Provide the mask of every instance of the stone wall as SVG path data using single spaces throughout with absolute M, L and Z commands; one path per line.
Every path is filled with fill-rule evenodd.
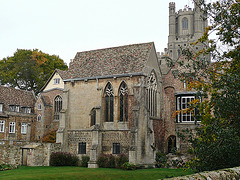
M 0 164 L 4 163 L 5 164 L 23 165 L 34 166 L 49 166 L 49 162 L 51 153 L 53 152 L 57 152 L 61 151 L 61 146 L 60 144 L 50 143 L 25 143 L 25 144 L 18 145 L 20 144 L 12 145 L 0 145 Z
M 226 169 L 213 171 L 207 172 L 203 172 L 191 175 L 181 177 L 169 178 L 167 179 L 170 180 L 218 180 L 222 179 L 231 180 L 239 180 L 240 178 L 240 167 L 234 167 L 236 168 L 232 168 Z

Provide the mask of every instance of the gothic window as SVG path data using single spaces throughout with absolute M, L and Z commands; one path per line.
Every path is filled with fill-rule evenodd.
M 187 109 L 189 107 L 189 103 L 195 99 L 195 97 L 193 96 L 188 96 L 182 95 L 184 96 L 178 96 L 177 99 L 177 109 L 178 111 L 181 110 Z M 194 117 L 194 110 L 190 111 L 191 110 L 187 111 L 187 110 L 185 111 L 181 111 L 180 114 L 177 115 L 177 122 L 193 122 L 195 121 L 193 115 Z
M 93 108 L 90 113 L 91 118 L 91 122 L 90 126 L 92 126 L 96 124 L 96 109 Z
M 182 29 L 184 30 L 188 29 L 188 20 L 185 16 L 182 20 Z
M 105 94 L 105 121 L 108 122 L 113 122 L 114 117 L 113 113 L 114 109 L 114 98 L 113 89 L 111 83 L 108 83 L 106 86 L 104 96 Z
M 37 117 L 37 121 L 40 122 L 41 121 L 41 117 L 40 113 Z
M 152 72 L 148 78 L 147 91 L 147 106 L 150 113 L 150 116 L 157 116 L 157 81 L 156 76 L 154 72 Z
M 174 152 L 176 149 L 176 136 L 170 136 L 168 139 L 168 153 L 174 153 Z
M 113 143 L 113 152 L 111 153 L 116 154 L 120 154 L 120 143 Z
M 38 110 L 41 110 L 42 108 L 42 104 L 40 102 L 38 105 Z
M 86 142 L 80 142 L 79 145 L 78 154 L 86 154 Z
M 59 95 L 55 97 L 54 102 L 54 120 L 59 120 L 60 112 L 62 109 L 62 99 Z
M 127 86 L 125 82 L 122 82 L 119 89 L 119 101 L 120 99 L 119 103 L 120 103 L 119 107 L 120 109 L 119 108 L 120 112 L 120 122 L 127 121 L 128 121 L 128 90 Z

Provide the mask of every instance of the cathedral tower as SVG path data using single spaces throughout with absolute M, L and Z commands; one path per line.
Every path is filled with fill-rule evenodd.
M 185 6 L 184 9 L 180 9 L 177 13 L 175 10 L 175 3 L 171 2 L 169 4 L 169 26 L 168 47 L 168 56 L 174 60 L 178 59 L 178 58 L 180 54 L 179 47 L 186 48 L 192 42 L 194 42 L 202 36 L 204 32 L 207 25 L 207 20 L 203 20 L 204 15 L 202 11 L 200 10 L 199 5 L 199 0 L 195 0 L 194 9 L 188 8 L 190 7 Z M 202 45 L 198 45 L 195 49 L 202 49 Z

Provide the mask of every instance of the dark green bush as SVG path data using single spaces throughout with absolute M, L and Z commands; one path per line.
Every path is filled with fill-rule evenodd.
M 90 157 L 88 156 L 82 156 L 81 165 L 81 167 L 88 167 L 88 162 L 90 159 Z
M 124 170 L 136 170 L 137 167 L 135 166 L 137 165 L 131 164 L 128 162 L 126 162 L 120 167 Z
M 55 152 L 51 154 L 50 159 L 50 166 L 77 166 L 78 164 L 79 158 L 75 155 L 69 153 L 63 152 Z
M 116 168 L 115 161 L 115 157 L 114 156 L 110 154 L 111 155 L 108 155 L 107 167 L 110 168 Z

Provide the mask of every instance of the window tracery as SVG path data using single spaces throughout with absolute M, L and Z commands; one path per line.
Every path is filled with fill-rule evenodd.
M 120 95 L 119 96 L 120 100 L 120 104 L 119 109 L 120 107 L 119 111 L 120 109 L 120 122 L 127 121 L 128 121 L 128 90 L 127 86 L 125 82 L 122 82 L 120 86 L 119 91 Z
M 150 116 L 157 116 L 157 81 L 156 76 L 154 72 L 151 72 L 150 76 L 148 77 L 147 86 L 147 106 L 150 113 Z
M 108 122 L 113 122 L 113 119 L 114 115 L 113 117 L 114 103 L 114 98 L 113 89 L 111 83 L 108 83 L 106 86 L 105 91 L 104 95 L 105 93 L 105 121 Z
M 54 120 L 59 120 L 60 114 L 61 109 L 62 111 L 62 99 L 59 95 L 55 97 L 54 102 Z

